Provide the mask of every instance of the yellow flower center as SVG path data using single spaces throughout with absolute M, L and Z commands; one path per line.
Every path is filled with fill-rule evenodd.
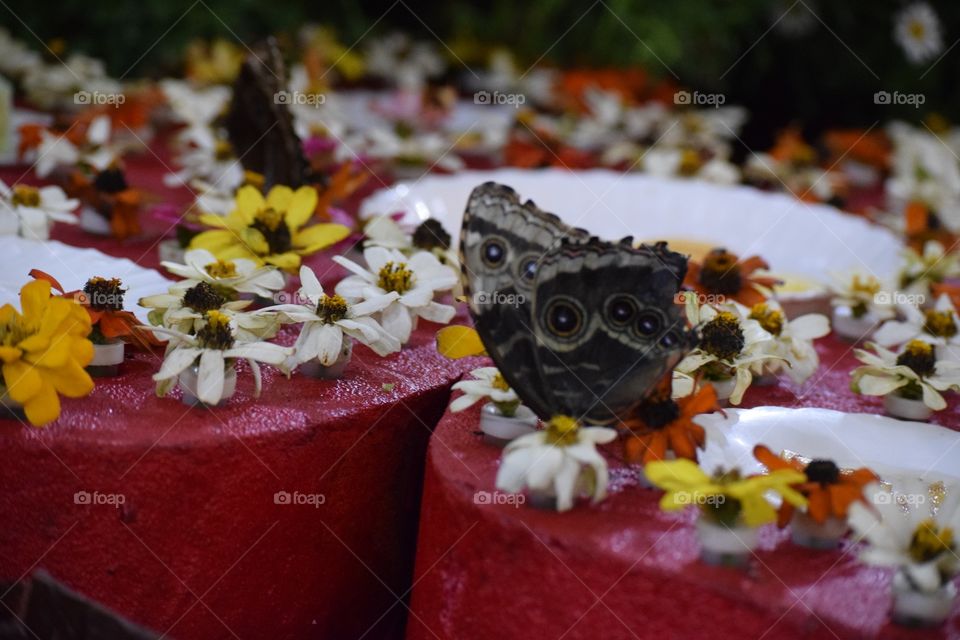
M 952 528 L 946 527 L 941 527 L 932 519 L 926 519 L 919 524 L 912 537 L 908 551 L 912 559 L 918 562 L 925 562 L 936 559 L 941 553 L 950 552 L 954 549 L 954 540 Z
M 492 380 L 491 385 L 494 388 L 505 392 L 510 390 L 510 387 L 500 372 L 497 372 Z
M 679 171 L 681 175 L 689 176 L 695 174 L 703 164 L 702 158 L 699 152 L 693 149 L 686 149 L 682 151 Z
M 578 433 L 580 425 L 578 421 L 570 416 L 562 415 L 556 415 L 551 418 L 547 425 L 546 435 L 548 444 L 561 447 L 572 445 L 578 442 Z
M 911 37 L 916 40 L 920 41 L 924 39 L 926 31 L 925 25 L 919 20 L 915 20 L 910 23 L 908 27 L 908 31 Z
M 201 329 L 197 331 L 197 340 L 202 348 L 226 350 L 232 347 L 235 341 L 230 326 L 230 319 L 227 315 L 215 310 L 205 312 L 206 323 Z
M 342 319 L 347 315 L 348 307 L 346 300 L 338 294 L 333 296 L 323 295 L 317 307 L 317 314 L 325 324 L 331 324 Z
M 233 261 L 218 260 L 217 261 L 207 264 L 204 268 L 208 275 L 214 278 L 223 278 L 234 277 L 237 275 L 236 266 Z
M 924 341 L 915 339 L 907 343 L 902 352 L 898 357 L 896 363 L 899 365 L 906 366 L 913 370 L 918 376 L 925 377 L 934 373 L 936 362 L 932 345 Z
M 924 330 L 933 336 L 949 338 L 955 336 L 958 330 L 953 313 L 949 311 L 945 311 L 925 310 L 925 317 Z
M 39 190 L 30 186 L 17 184 L 13 186 L 12 193 L 12 203 L 15 205 L 21 205 L 31 207 L 35 207 L 39 206 L 41 202 Z
M 378 286 L 382 289 L 389 292 L 393 291 L 402 294 L 413 288 L 414 275 L 412 271 L 406 267 L 406 263 L 395 263 L 391 261 L 386 263 L 380 270 L 378 274 Z
M 767 303 L 758 303 L 752 307 L 751 312 L 749 317 L 757 321 L 765 331 L 775 336 L 779 336 L 783 328 L 785 318 L 782 311 L 770 308 Z
M 854 275 L 851 285 L 851 291 L 860 294 L 865 294 L 872 296 L 879 292 L 881 288 L 881 283 L 875 278 L 871 276 L 862 277 L 859 275 Z
M 219 161 L 227 161 L 233 158 L 234 155 L 232 146 L 227 140 L 218 140 L 215 145 L 214 152 L 215 159 Z
M 745 345 L 745 338 L 737 317 L 733 312 L 723 311 L 702 327 L 702 338 L 700 344 L 700 348 L 722 360 L 732 360 L 740 354 Z

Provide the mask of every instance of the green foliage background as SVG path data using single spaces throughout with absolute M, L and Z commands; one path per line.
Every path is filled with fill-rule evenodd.
M 509 46 L 526 65 L 541 59 L 548 64 L 622 67 L 643 64 L 650 72 L 695 89 L 725 92 L 728 104 L 744 104 L 753 112 L 747 136 L 759 143 L 777 127 L 794 120 L 813 130 L 839 125 L 866 126 L 898 116 L 916 120 L 933 110 L 955 121 L 960 115 L 960 46 L 953 49 L 937 64 L 912 65 L 893 39 L 894 14 L 907 3 L 899 0 L 674 0 L 489 0 L 485 2 L 396 0 L 384 2 L 333 0 L 321 3 L 302 0 L 140 0 L 8 0 L 1 20 L 13 34 L 27 41 L 64 37 L 70 48 L 105 58 L 113 75 L 160 75 L 178 72 L 183 48 L 193 38 L 218 36 L 249 42 L 269 33 L 292 33 L 307 21 L 334 25 L 342 41 L 351 44 L 364 36 L 402 29 L 424 38 L 449 44 L 470 40 Z M 945 49 L 960 39 L 960 3 L 931 2 L 942 23 Z M 927 101 L 921 109 L 876 105 L 872 95 L 878 90 L 924 93 Z M 805 16 L 810 29 L 799 35 L 790 36 L 774 23 L 792 5 L 793 15 Z M 467 58 L 470 67 L 481 62 Z

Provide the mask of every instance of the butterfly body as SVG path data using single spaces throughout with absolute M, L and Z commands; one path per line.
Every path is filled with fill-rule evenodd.
M 470 196 L 462 227 L 460 245 L 462 270 L 474 323 L 486 349 L 506 379 L 528 406 L 544 420 L 561 413 L 594 424 L 612 424 L 627 417 L 659 380 L 674 367 L 693 342 L 693 333 L 685 328 L 680 307 L 673 302 L 686 271 L 686 259 L 662 245 L 633 247 L 630 237 L 615 243 L 602 241 L 527 202 L 522 203 L 513 189 L 492 182 L 478 186 Z

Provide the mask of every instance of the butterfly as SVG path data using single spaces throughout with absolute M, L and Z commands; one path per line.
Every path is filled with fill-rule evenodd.
M 631 236 L 614 243 L 600 240 L 584 230 L 568 226 L 555 215 L 541 210 L 531 201 L 523 202 L 512 188 L 489 181 L 475 188 L 469 197 L 461 229 L 459 247 L 463 283 L 473 321 L 483 345 L 510 386 L 543 421 L 561 413 L 591 424 L 612 424 L 628 418 L 646 396 L 696 344 L 696 332 L 686 327 L 681 305 L 674 304 L 687 270 L 687 259 L 661 243 L 634 247 Z

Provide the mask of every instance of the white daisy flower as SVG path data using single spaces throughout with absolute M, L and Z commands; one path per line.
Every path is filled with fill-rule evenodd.
M 378 246 L 388 249 L 394 249 L 404 252 L 414 249 L 412 235 L 390 216 L 374 216 L 364 224 L 363 231 L 365 238 L 364 247 Z
M 318 359 L 323 366 L 332 366 L 340 355 L 345 339 L 351 338 L 367 346 L 381 357 L 401 350 L 401 342 L 385 330 L 372 316 L 386 308 L 401 296 L 396 292 L 390 292 L 379 295 L 372 295 L 359 303 L 351 304 L 339 295 L 328 296 L 314 273 L 308 266 L 301 266 L 300 272 L 301 286 L 298 293 L 299 303 L 278 305 L 259 310 L 256 314 L 279 314 L 292 323 L 304 323 L 294 347 L 294 360 L 298 365 Z
M 891 492 L 879 483 L 872 483 L 865 488 L 866 502 L 856 501 L 849 508 L 848 521 L 855 534 L 867 543 L 859 558 L 868 564 L 895 567 L 899 570 L 895 581 L 905 581 L 904 587 L 921 592 L 933 592 L 950 583 L 960 570 L 960 559 L 957 554 L 956 542 L 960 533 L 960 488 L 951 486 L 938 506 L 930 487 L 918 480 L 897 487 Z
M 159 372 L 152 377 L 157 383 L 157 395 L 163 396 L 170 391 L 181 373 L 192 366 L 198 366 L 197 398 L 207 404 L 213 405 L 220 401 L 224 389 L 225 369 L 229 361 L 235 359 L 245 359 L 253 371 L 255 383 L 255 396 L 259 397 L 261 386 L 260 361 L 281 368 L 293 349 L 261 341 L 240 341 L 232 318 L 213 309 L 206 313 L 196 335 L 190 335 L 170 329 L 151 327 L 146 328 L 169 339 L 169 345 Z
M 854 354 L 864 364 L 852 371 L 851 388 L 858 393 L 874 396 L 885 396 L 892 393 L 911 400 L 922 400 L 925 406 L 936 411 L 943 410 L 948 405 L 940 392 L 960 389 L 960 362 L 937 360 L 932 345 L 921 340 L 910 340 L 898 354 L 873 343 L 867 343 L 876 353 L 856 348 Z
M 76 199 L 69 199 L 59 186 L 47 186 L 39 188 L 15 183 L 11 189 L 0 179 L 0 234 L 18 234 L 23 237 L 44 241 L 48 239 L 50 228 L 55 221 L 75 224 L 78 219 L 72 212 L 78 207 L 79 203 Z
M 41 142 L 37 151 L 37 160 L 35 164 L 35 172 L 40 177 L 46 177 L 58 166 L 67 166 L 71 167 L 81 164 L 90 166 L 97 172 L 105 170 L 119 157 L 119 150 L 108 144 L 111 132 L 110 120 L 108 116 L 98 116 L 91 121 L 85 133 L 85 139 L 78 148 L 64 135 L 53 133 L 45 130 L 41 132 Z
M 193 144 L 201 147 L 212 148 L 216 141 L 211 125 L 219 115 L 225 111 L 232 94 L 231 87 L 218 85 L 197 89 L 185 81 L 166 79 L 160 85 L 177 121 L 187 126 L 177 134 L 177 140 L 183 144 Z
M 955 147 L 956 134 L 948 134 L 945 138 L 936 135 L 924 128 L 920 128 L 896 120 L 887 127 L 887 132 L 893 143 L 893 152 L 891 156 L 891 175 L 884 186 L 892 209 L 902 210 L 910 203 L 918 202 L 924 204 L 934 212 L 945 227 L 954 232 L 960 231 L 960 164 L 955 156 L 960 150 Z
M 904 320 L 888 320 L 874 333 L 873 340 L 878 344 L 885 347 L 897 346 L 916 339 L 941 347 L 960 348 L 960 320 L 948 295 L 941 295 L 932 309 L 922 310 L 914 305 L 901 305 L 900 310 Z
M 693 382 L 699 375 L 709 381 L 736 380 L 729 402 L 737 406 L 753 379 L 752 369 L 760 364 L 773 361 L 779 358 L 769 352 L 768 343 L 772 342 L 772 336 L 764 330 L 757 321 L 741 316 L 736 309 L 720 308 L 707 304 L 701 306 L 696 300 L 697 296 L 687 295 L 685 299 L 688 322 L 700 330 L 701 340 L 698 347 L 685 356 L 675 369 L 673 393 L 675 397 L 683 397 L 693 392 Z
M 831 300 L 832 307 L 849 307 L 854 318 L 862 318 L 871 317 L 878 321 L 893 317 L 895 313 L 889 294 L 891 287 L 872 275 L 858 272 L 852 272 L 848 274 L 831 274 L 832 281 L 830 288 L 834 295 Z
M 948 278 L 960 275 L 960 253 L 947 253 L 942 244 L 936 241 L 929 241 L 924 244 L 922 255 L 910 247 L 905 249 L 902 255 L 903 262 L 899 275 L 900 288 L 906 292 L 912 294 L 929 295 L 931 284 L 941 282 Z
M 496 479 L 496 488 L 516 494 L 526 487 L 532 491 L 556 496 L 557 510 L 564 511 L 571 509 L 576 495 L 588 494 L 595 503 L 605 498 L 608 481 L 608 470 L 606 461 L 596 449 L 596 445 L 609 443 L 618 436 L 615 430 L 602 427 L 580 427 L 575 419 L 565 416 L 556 416 L 548 423 L 547 428 L 512 440 L 505 448 Z
M 256 315 L 243 311 L 252 304 L 253 300 L 228 300 L 218 289 L 208 282 L 202 281 L 186 289 L 176 288 L 178 283 L 171 286 L 167 293 L 144 297 L 139 300 L 139 306 L 150 309 L 148 320 L 154 325 L 187 334 L 196 333 L 204 324 L 205 313 L 216 311 L 230 318 L 239 339 L 249 341 L 271 338 L 275 336 L 280 326 L 279 318 L 266 315 Z
M 813 341 L 830 333 L 830 323 L 828 318 L 821 314 L 809 314 L 789 320 L 778 303 L 771 301 L 756 304 L 750 309 L 737 305 L 743 317 L 756 321 L 773 339 L 761 343 L 766 352 L 776 359 L 765 362 L 755 362 L 753 369 L 755 374 L 784 370 L 797 385 L 802 384 L 815 372 L 819 365 L 819 359 Z
M 894 37 L 912 63 L 918 64 L 934 59 L 943 49 L 940 20 L 930 5 L 925 2 L 916 2 L 903 9 L 895 16 Z
M 259 266 L 253 261 L 241 258 L 230 260 L 218 260 L 212 253 L 205 249 L 196 249 L 185 252 L 183 264 L 168 262 L 161 262 L 162 266 L 170 272 L 185 279 L 170 286 L 173 291 L 184 291 L 204 281 L 223 292 L 227 291 L 252 294 L 266 298 L 272 297 L 274 293 L 284 288 L 285 280 L 283 273 L 273 266 Z
M 211 184 L 219 190 L 233 192 L 243 184 L 245 177 L 243 166 L 235 155 L 232 147 L 229 142 L 223 139 L 217 139 L 208 144 L 195 144 L 178 155 L 177 162 L 181 167 L 179 171 L 164 175 L 165 186 L 174 187 L 189 184 L 196 180 Z
M 431 43 L 424 41 L 413 41 L 405 34 L 398 32 L 370 40 L 366 53 L 366 65 L 368 73 L 393 83 L 402 88 L 415 90 L 425 85 L 428 78 L 440 75 L 447 68 L 443 58 Z
M 369 247 L 363 253 L 367 269 L 341 256 L 335 256 L 333 260 L 355 274 L 340 281 L 336 287 L 336 293 L 351 301 L 370 300 L 394 291 L 400 296 L 379 313 L 379 320 L 388 333 L 398 338 L 403 345 L 407 342 L 419 318 L 438 323 L 448 323 L 456 313 L 454 307 L 435 302 L 434 297 L 439 293 L 450 291 L 459 281 L 458 275 L 451 267 L 441 264 L 435 255 L 426 251 L 421 251 L 408 258 L 398 251 L 381 247 Z
M 486 398 L 493 402 L 502 415 L 509 417 L 513 415 L 520 403 L 519 398 L 514 390 L 510 388 L 496 367 L 480 367 L 469 372 L 473 379 L 460 381 L 453 385 L 453 389 L 463 392 L 463 394 L 450 403 L 450 412 L 460 412 Z

